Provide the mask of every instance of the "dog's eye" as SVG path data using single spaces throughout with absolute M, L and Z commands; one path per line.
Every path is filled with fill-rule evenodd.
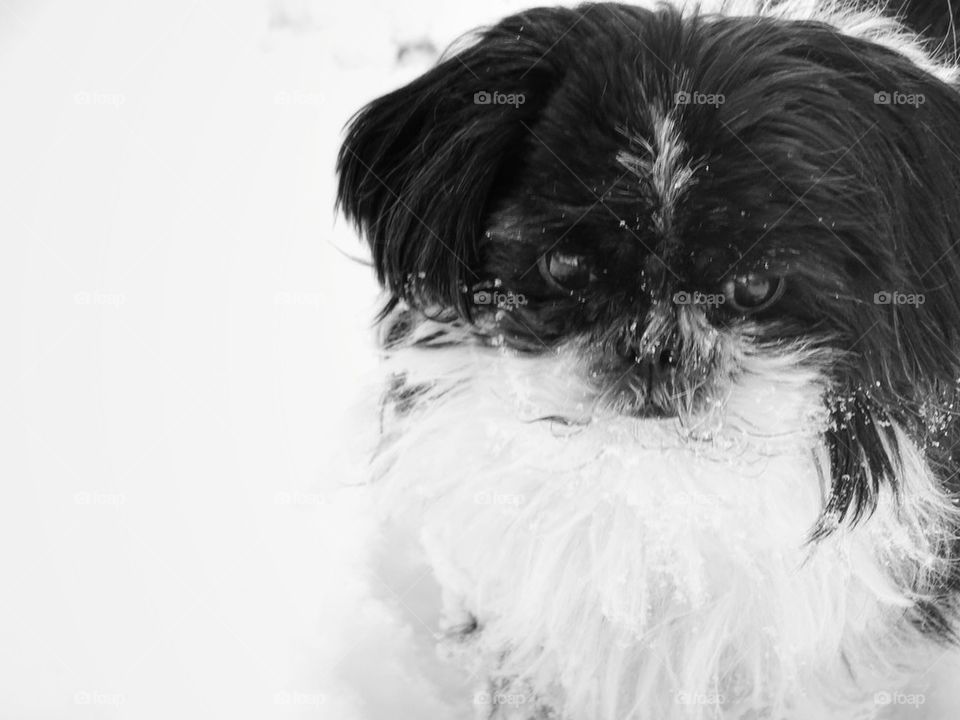
M 769 308 L 782 296 L 785 284 L 782 277 L 773 275 L 767 275 L 760 273 L 749 273 L 728 278 L 723 285 L 723 291 L 726 303 L 740 313 L 753 313 Z
M 585 289 L 594 277 L 586 257 L 582 255 L 557 250 L 548 252 L 540 257 L 538 264 L 540 272 L 546 282 L 555 289 L 568 293 L 574 293 Z

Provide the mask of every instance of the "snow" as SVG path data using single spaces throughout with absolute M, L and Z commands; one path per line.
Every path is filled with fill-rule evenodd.
M 404 578 L 418 568 L 376 567 L 371 555 L 379 538 L 363 490 L 348 489 L 331 456 L 344 447 L 344 420 L 376 362 L 369 334 L 377 292 L 360 245 L 351 227 L 333 217 L 333 166 L 343 124 L 364 102 L 417 76 L 457 35 L 519 7 L 517 2 L 334 2 L 178 0 L 157 4 L 113 1 L 9 0 L 0 5 L 0 91 L 4 104 L 0 279 L 6 352 L 2 354 L 4 496 L 0 509 L 0 718 L 313 718 L 452 717 L 443 702 L 412 678 L 435 659 L 428 641 L 430 576 L 409 587 Z
M 362 465 L 342 463 L 355 450 L 347 419 L 376 363 L 369 331 L 377 294 L 369 269 L 347 257 L 365 255 L 351 228 L 333 217 L 333 166 L 343 124 L 364 102 L 417 76 L 457 35 L 528 4 L 516 1 L 366 0 L 170 0 L 161 4 L 115 0 L 5 0 L 0 6 L 0 96 L 4 101 L 0 183 L 0 315 L 7 340 L 1 355 L 4 495 L 0 508 L 0 718 L 329 718 L 333 720 L 454 719 L 449 694 L 467 681 L 440 670 L 431 645 L 435 590 L 416 553 L 376 526 L 365 491 L 348 485 L 362 477 Z M 421 676 L 443 677 L 447 691 L 423 684 Z M 381 547 L 391 548 L 389 563 L 376 560 Z

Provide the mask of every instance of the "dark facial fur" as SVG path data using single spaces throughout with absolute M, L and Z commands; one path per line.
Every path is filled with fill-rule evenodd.
M 677 12 L 598 3 L 571 9 L 539 8 L 506 19 L 411 84 L 368 105 L 353 120 L 339 158 L 339 204 L 370 241 L 377 273 L 395 304 L 468 325 L 480 342 L 503 343 L 523 353 L 550 353 L 562 343 L 581 342 L 598 384 L 617 385 L 611 394 L 619 412 L 658 416 L 694 409 L 708 395 L 720 369 L 715 338 L 738 336 L 770 351 L 789 346 L 821 350 L 831 358 L 828 404 L 833 421 L 825 432 L 832 463 L 832 492 L 815 536 L 870 515 L 881 483 L 896 487 L 896 446 L 889 423 L 906 428 L 948 490 L 955 493 L 960 331 L 960 112 L 959 93 L 890 49 L 844 35 L 825 25 L 763 18 L 681 17 Z M 960 571 L 944 581 L 942 606 L 922 607 L 916 622 L 946 634 L 945 608 L 960 587 Z M 771 302 L 745 308 L 734 288 L 748 279 L 771 292 Z M 921 104 L 876 103 L 878 91 L 924 97 Z M 522 104 L 477 104 L 476 92 L 524 98 Z M 922 304 L 877 303 L 884 291 L 924 297 Z M 723 98 L 722 103 L 682 103 L 683 94 Z M 680 304 L 677 297 L 711 297 L 706 304 Z

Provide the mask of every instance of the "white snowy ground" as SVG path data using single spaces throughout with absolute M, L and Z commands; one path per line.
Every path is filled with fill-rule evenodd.
M 414 77 L 434 60 L 428 49 L 397 58 L 401 46 L 442 48 L 462 32 L 528 3 L 515 1 L 365 0 L 168 0 L 162 3 L 97 0 L 0 0 L 0 314 L 4 339 L 0 362 L 3 482 L 0 498 L 0 718 L 328 718 L 332 720 L 453 720 L 460 717 L 437 691 L 415 680 L 432 663 L 430 581 L 401 548 L 385 566 L 372 556 L 378 541 L 363 491 L 341 489 L 349 474 L 332 469 L 349 439 L 337 434 L 375 359 L 366 333 L 377 293 L 367 269 L 344 256 L 364 254 L 351 229 L 332 215 L 333 165 L 343 123 L 363 102 Z
M 373 529 L 360 492 L 337 493 L 343 477 L 331 470 L 343 417 L 374 357 L 367 335 L 377 292 L 368 269 L 343 256 L 364 254 L 350 227 L 333 217 L 333 167 L 342 125 L 363 103 L 421 73 L 434 59 L 429 51 L 412 52 L 398 64 L 398 48 L 430 41 L 440 49 L 462 32 L 517 8 L 520 2 L 184 0 L 150 3 L 125 0 L 1 0 L 0 7 L 0 264 L 2 475 L 0 502 L 0 718 L 331 718 L 451 718 L 429 692 L 404 678 L 414 659 L 404 637 L 424 627 L 394 618 L 405 603 L 416 611 L 415 591 L 366 560 Z

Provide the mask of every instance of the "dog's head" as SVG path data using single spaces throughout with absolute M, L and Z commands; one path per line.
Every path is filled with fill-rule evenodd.
M 541 8 L 508 18 L 407 86 L 372 102 L 354 118 L 339 158 L 339 203 L 369 239 L 378 276 L 395 304 L 467 327 L 476 342 L 505 346 L 518 354 L 547 356 L 574 348 L 583 379 L 596 389 L 597 409 L 641 417 L 696 417 L 725 402 L 730 386 L 758 358 L 781 358 L 777 372 L 814 369 L 822 379 L 832 489 L 821 527 L 870 512 L 880 485 L 896 488 L 898 451 L 894 428 L 903 428 L 944 483 L 956 464 L 960 331 L 960 96 L 944 70 L 936 72 L 893 48 L 897 34 L 841 33 L 825 23 L 770 17 L 682 15 L 676 11 L 597 3 L 572 9 Z

